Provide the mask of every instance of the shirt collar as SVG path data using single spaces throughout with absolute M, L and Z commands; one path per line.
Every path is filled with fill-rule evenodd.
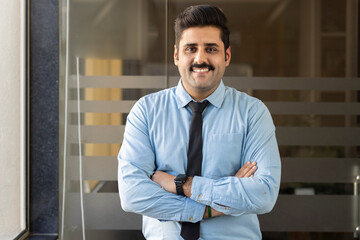
M 222 80 L 221 80 L 219 85 L 215 91 L 210 95 L 206 98 L 211 104 L 220 109 L 225 96 L 225 87 Z M 185 107 L 190 101 L 194 101 L 184 88 L 180 79 L 177 86 L 175 91 L 177 102 L 178 108 Z

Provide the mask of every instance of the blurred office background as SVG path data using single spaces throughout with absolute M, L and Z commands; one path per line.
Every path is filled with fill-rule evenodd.
M 110 239 L 133 238 L 140 235 L 141 223 L 140 216 L 123 212 L 119 205 L 117 190 L 117 163 L 116 156 L 120 147 L 127 115 L 135 101 L 146 94 L 176 85 L 179 75 L 173 63 L 174 19 L 187 6 L 197 4 L 213 4 L 221 8 L 228 17 L 231 34 L 232 60 L 224 78 L 225 83 L 263 100 L 270 109 L 277 127 L 277 134 L 283 165 L 282 181 L 279 199 L 273 212 L 260 217 L 264 239 L 352 239 L 358 223 L 358 200 L 354 195 L 354 181 L 359 172 L 359 151 L 360 137 L 359 120 L 360 106 L 358 93 L 360 85 L 358 75 L 358 32 L 359 26 L 358 1 L 348 0 L 241 0 L 209 1 L 157 0 L 149 1 L 139 0 L 117 1 L 71 0 L 62 2 L 61 9 L 60 95 L 61 105 L 60 118 L 61 134 L 66 134 L 67 139 L 61 138 L 60 146 L 67 145 L 66 155 L 60 157 L 62 174 L 60 194 L 64 215 L 61 232 L 65 238 L 79 239 L 84 229 L 88 239 L 94 236 L 106 236 Z M 80 143 L 78 133 L 79 125 L 81 132 Z M 69 122 L 65 127 L 64 118 Z M 80 176 L 79 166 L 83 168 Z M 78 193 L 82 186 L 82 195 Z M 64 111 L 66 103 L 68 111 Z
M 51 122 L 59 130 L 51 136 L 36 137 L 36 129 L 44 130 L 40 126 L 34 130 L 33 141 L 43 142 L 55 135 L 58 142 L 52 142 L 46 147 L 53 148 L 57 159 L 44 158 L 30 153 L 30 176 L 37 176 L 28 189 L 38 200 L 22 204 L 33 210 L 29 212 L 30 220 L 22 220 L 39 227 L 34 230 L 43 237 L 66 239 L 143 239 L 141 232 L 141 216 L 122 211 L 117 190 L 117 154 L 120 149 L 127 115 L 136 100 L 147 94 L 177 85 L 179 75 L 173 63 L 173 49 L 174 41 L 173 22 L 178 13 L 188 6 L 198 4 L 212 4 L 221 8 L 228 17 L 231 36 L 232 59 L 223 79 L 226 84 L 260 99 L 268 106 L 277 128 L 277 137 L 282 160 L 282 181 L 278 201 L 271 213 L 259 216 L 264 239 L 294 240 L 301 239 L 358 239 L 360 222 L 358 185 L 360 172 L 360 103 L 359 52 L 359 0 L 211 0 L 205 1 L 191 0 L 62 0 L 58 1 L 35 1 L 32 9 L 29 3 L 29 15 L 40 22 L 42 27 L 34 24 L 30 39 L 38 49 L 54 47 L 54 42 L 58 45 L 59 62 L 54 63 L 59 69 L 44 69 L 45 73 L 54 72 L 59 73 L 56 97 L 50 94 L 40 102 L 29 102 L 33 110 L 29 120 L 44 117 L 47 113 L 39 114 L 41 109 L 54 107 L 58 114 Z M 46 42 L 47 21 L 58 26 L 59 41 Z M 56 183 L 50 191 L 34 190 L 52 178 Z M 35 99 L 45 88 L 38 85 L 28 84 Z M 36 73 L 30 65 L 30 80 L 39 76 L 43 83 L 47 82 L 45 74 Z M 35 211 L 49 205 L 52 213 L 49 217 L 45 210 Z M 46 52 L 36 60 L 46 63 Z M 59 21 L 55 22 L 49 12 L 58 14 Z M 40 172 L 33 166 L 41 158 Z M 42 168 L 47 161 L 52 162 L 46 169 Z M 33 152 L 38 149 L 27 142 Z M 43 108 L 36 109 L 39 103 Z

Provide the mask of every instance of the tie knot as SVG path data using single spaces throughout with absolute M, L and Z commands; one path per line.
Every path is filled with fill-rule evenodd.
M 204 112 L 203 111 L 206 107 L 209 102 L 206 99 L 205 101 L 198 103 L 200 102 L 196 102 L 192 101 L 188 103 L 190 104 L 188 104 L 193 113 L 195 112 L 200 113 Z

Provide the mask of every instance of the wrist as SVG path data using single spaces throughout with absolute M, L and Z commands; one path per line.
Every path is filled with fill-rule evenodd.
M 220 214 L 216 214 L 221 212 L 218 212 L 213 209 L 209 206 L 206 206 L 203 217 L 203 219 L 209 219 L 216 216 L 220 216 Z M 215 213 L 215 215 L 212 214 Z
M 208 217 L 208 206 L 206 206 L 205 209 L 203 217 L 203 219 L 207 219 Z
M 193 178 L 194 177 L 188 177 L 184 184 L 183 185 L 183 189 L 185 196 L 190 197 L 191 197 L 191 189 Z
M 183 186 L 187 180 L 189 178 L 184 174 L 181 174 L 177 175 L 174 179 L 175 188 L 175 192 L 178 196 L 179 195 L 185 196 L 184 189 L 183 191 Z

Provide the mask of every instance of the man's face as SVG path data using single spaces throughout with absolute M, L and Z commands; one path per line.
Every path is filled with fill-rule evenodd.
M 182 83 L 186 91 L 197 101 L 201 101 L 211 94 L 218 87 L 226 68 L 230 62 L 231 55 L 230 46 L 225 52 L 224 44 L 221 39 L 220 34 L 221 32 L 219 28 L 211 26 L 207 26 L 203 27 L 192 27 L 183 31 L 178 48 L 175 45 L 174 54 L 174 61 L 179 70 L 182 79 Z

